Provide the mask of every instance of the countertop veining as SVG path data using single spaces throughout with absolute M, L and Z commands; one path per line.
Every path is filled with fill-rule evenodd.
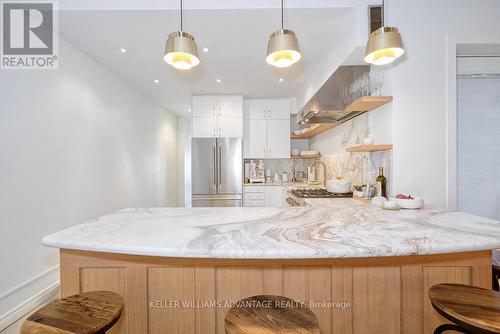
M 422 254 L 435 254 L 495 249 L 500 247 L 500 222 L 463 213 L 429 209 L 413 210 L 387 211 L 350 199 L 336 199 L 327 207 L 273 208 L 152 208 L 124 209 L 83 224 L 77 225 L 44 237 L 42 241 L 44 245 L 61 248 L 91 251 L 171 257 L 228 258 L 254 258 L 261 259 L 284 258 L 329 258 L 399 256 Z M 321 200 L 309 200 L 318 205 Z

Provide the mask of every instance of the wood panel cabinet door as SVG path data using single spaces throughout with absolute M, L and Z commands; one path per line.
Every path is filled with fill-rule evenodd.
M 240 95 L 227 95 L 223 96 L 217 96 L 217 105 L 218 117 L 227 118 L 243 118 L 243 97 Z
M 246 120 L 244 124 L 245 129 L 244 132 L 244 158 L 254 159 L 261 158 L 266 158 L 267 153 L 266 126 L 267 121 L 263 119 L 261 120 Z
M 200 95 L 202 96 L 193 96 L 192 101 L 192 115 L 194 118 L 199 117 L 207 118 L 212 117 L 217 117 L 217 97 L 213 96 L 205 95 L 207 96 Z
M 219 118 L 218 123 L 218 138 L 229 138 L 236 137 L 240 138 L 243 137 L 243 122 L 242 118 L 230 117 Z
M 268 114 L 268 119 L 275 119 L 288 120 L 290 119 L 290 115 L 291 105 L 290 100 L 286 99 L 278 99 L 274 100 L 269 100 L 267 104 Z
M 266 119 L 268 114 L 267 102 L 266 100 L 256 99 L 252 99 L 250 100 L 246 100 L 245 103 L 245 113 L 244 118 L 247 119 Z
M 268 119 L 267 122 L 267 157 L 272 158 L 290 158 L 290 120 L 276 120 Z
M 217 118 L 206 118 L 196 117 L 192 119 L 192 138 L 215 138 L 218 137 Z

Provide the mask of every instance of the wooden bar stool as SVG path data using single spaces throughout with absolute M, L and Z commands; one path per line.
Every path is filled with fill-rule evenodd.
M 227 334 L 300 334 L 318 334 L 320 333 L 318 320 L 311 310 L 302 304 L 289 298 L 279 296 L 261 295 L 247 298 L 239 301 L 236 306 L 230 309 L 227 313 L 225 319 L 225 329 Z
M 443 333 L 448 330 L 471 334 L 485 334 L 500 333 L 500 293 L 495 291 L 461 284 L 439 284 L 431 287 L 429 291 L 429 295 L 431 303 L 435 310 L 444 317 L 453 323 L 439 326 L 435 329 L 434 334 L 438 334 Z
M 123 300 L 118 294 L 107 291 L 96 291 L 78 294 L 58 300 L 53 301 L 31 315 L 23 324 L 21 330 L 21 334 L 103 334 L 113 326 L 120 318 L 123 307 Z

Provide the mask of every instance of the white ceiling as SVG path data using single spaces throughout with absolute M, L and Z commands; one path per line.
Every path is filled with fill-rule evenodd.
M 189 108 L 191 94 L 221 94 L 240 93 L 247 97 L 285 97 L 296 96 L 306 80 L 326 55 L 325 51 L 336 45 L 343 36 L 345 31 L 354 25 L 356 9 L 351 7 L 331 8 L 294 8 L 285 10 L 285 27 L 295 31 L 299 40 L 303 58 L 298 64 L 287 69 L 276 69 L 266 64 L 265 57 L 269 34 L 280 27 L 280 12 L 278 8 L 256 9 L 192 9 L 184 11 L 184 30 L 195 36 L 202 64 L 190 71 L 179 71 L 164 63 L 162 55 L 168 33 L 179 30 L 179 10 L 65 10 L 60 12 L 60 34 L 64 38 L 121 77 L 157 101 L 167 109 L 182 114 Z M 127 53 L 119 52 L 122 47 L 128 49 Z M 205 47 L 210 48 L 207 54 L 201 50 Z M 160 80 L 159 84 L 153 83 L 154 78 Z M 217 78 L 221 79 L 222 83 L 216 83 Z M 279 78 L 284 78 L 284 82 L 279 82 Z

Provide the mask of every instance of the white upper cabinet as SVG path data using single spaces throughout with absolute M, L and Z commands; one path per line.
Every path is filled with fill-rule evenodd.
M 253 100 L 245 100 L 245 109 L 244 118 L 247 119 L 266 119 L 268 114 L 267 104 L 267 100 L 255 99 L 251 99 Z
M 243 141 L 244 149 L 243 153 L 244 157 L 249 158 L 261 159 L 262 158 L 267 158 L 267 135 L 266 131 L 267 127 L 267 121 L 263 119 L 253 119 L 249 120 L 244 120 L 244 137 Z
M 243 137 L 243 99 L 241 95 L 201 95 L 199 96 L 193 96 L 192 103 L 192 115 L 193 119 L 192 126 L 192 134 L 193 138 L 206 138 L 229 137 Z
M 254 159 L 271 158 L 290 158 L 290 112 L 291 104 L 289 99 L 250 99 L 245 101 L 244 119 L 244 158 Z
M 247 119 L 290 119 L 291 104 L 289 99 L 252 99 L 248 100 L 245 100 L 245 109 L 244 118 Z
M 243 118 L 243 97 L 239 95 L 238 96 L 234 95 L 229 95 L 225 96 L 218 96 L 217 99 L 218 116 L 226 118 L 227 117 L 239 118 Z
M 242 137 L 243 135 L 243 122 L 241 118 L 231 117 L 218 118 L 218 130 L 217 137 L 221 138 Z
M 192 138 L 216 138 L 218 134 L 218 129 L 217 118 L 209 117 L 197 117 L 192 119 Z
M 268 157 L 275 158 L 290 158 L 290 120 L 267 120 L 267 151 Z
M 192 103 L 192 117 L 217 117 L 217 96 L 211 96 L 205 95 L 207 96 L 193 96 Z
M 277 99 L 275 100 L 269 100 L 267 105 L 268 109 L 268 118 L 271 119 L 279 119 L 283 120 L 290 119 L 291 104 L 289 99 Z

